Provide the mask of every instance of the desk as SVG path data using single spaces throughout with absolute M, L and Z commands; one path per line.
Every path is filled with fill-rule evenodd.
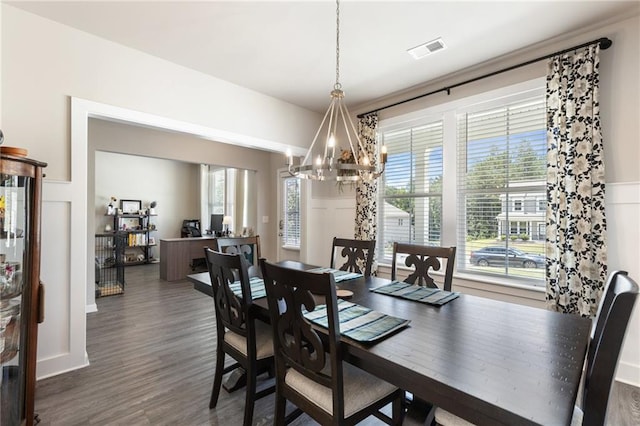
M 409 327 L 373 345 L 365 345 L 343 338 L 344 348 L 349 362 L 446 410 L 479 425 L 561 425 L 570 423 L 584 363 L 591 322 L 585 318 L 463 294 L 453 301 L 438 307 L 375 293 L 368 291 L 390 281 L 371 277 L 341 282 L 340 287 L 355 292 L 351 301 L 384 313 L 412 320 Z M 212 295 L 208 274 L 195 274 L 188 277 L 196 290 Z M 280 262 L 282 266 L 302 268 L 307 266 L 296 262 Z M 254 300 L 255 305 L 267 309 L 267 299 Z
M 204 258 L 204 247 L 214 247 L 216 237 L 195 237 L 193 238 L 182 238 L 160 239 L 160 278 L 167 281 L 173 281 L 183 279 L 192 272 L 190 265 L 194 259 Z

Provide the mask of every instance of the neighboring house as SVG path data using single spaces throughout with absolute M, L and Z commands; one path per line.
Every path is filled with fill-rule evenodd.
M 545 234 L 546 194 L 537 190 L 524 190 L 521 192 L 512 192 L 500 195 L 502 210 L 496 218 L 498 222 L 498 236 L 520 235 L 527 234 L 531 240 L 544 240 Z M 530 188 L 544 186 L 544 182 L 519 182 L 517 183 L 510 183 L 509 188 L 525 187 Z
M 385 257 L 389 256 L 390 257 L 392 253 L 392 246 L 394 241 L 409 241 L 412 233 L 412 227 L 410 215 L 409 213 L 385 201 L 383 208 L 384 210 L 384 218 L 383 222 L 384 248 Z

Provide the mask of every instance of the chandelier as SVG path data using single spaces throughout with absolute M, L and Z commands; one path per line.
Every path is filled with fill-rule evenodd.
M 354 181 L 372 181 L 383 174 L 387 158 L 386 146 L 382 146 L 379 155 L 379 163 L 375 163 L 375 153 L 369 153 L 365 148 L 354 125 L 344 100 L 345 95 L 339 82 L 340 72 L 340 18 L 339 0 L 336 0 L 336 81 L 330 94 L 331 100 L 329 107 L 302 162 L 294 166 L 292 154 L 287 151 L 287 164 L 290 175 L 297 177 L 316 180 Z M 343 148 L 338 148 L 336 145 L 340 137 L 349 144 Z M 320 140 L 324 140 L 324 147 L 316 147 L 316 143 Z M 337 156 L 336 149 L 340 149 Z

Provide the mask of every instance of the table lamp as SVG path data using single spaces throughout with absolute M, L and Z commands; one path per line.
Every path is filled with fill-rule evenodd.
M 228 237 L 230 235 L 229 226 L 232 222 L 232 217 L 230 216 L 225 216 L 224 215 L 223 220 L 222 224 L 224 225 L 223 235 Z

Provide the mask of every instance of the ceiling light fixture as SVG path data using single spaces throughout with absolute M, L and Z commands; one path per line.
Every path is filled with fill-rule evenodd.
M 336 81 L 330 95 L 331 101 L 328 109 L 302 162 L 298 165 L 294 165 L 291 151 L 287 152 L 287 162 L 289 173 L 293 176 L 307 179 L 320 180 L 351 181 L 371 181 L 383 174 L 387 158 L 386 147 L 382 146 L 379 155 L 379 163 L 375 165 L 375 153 L 368 153 L 360 139 L 344 101 L 344 94 L 339 79 L 340 64 L 339 60 L 340 48 L 340 15 L 339 0 L 336 0 Z M 341 148 L 336 159 L 337 142 L 339 137 L 345 138 L 348 143 L 348 148 Z M 325 139 L 324 148 L 313 149 L 320 137 Z

